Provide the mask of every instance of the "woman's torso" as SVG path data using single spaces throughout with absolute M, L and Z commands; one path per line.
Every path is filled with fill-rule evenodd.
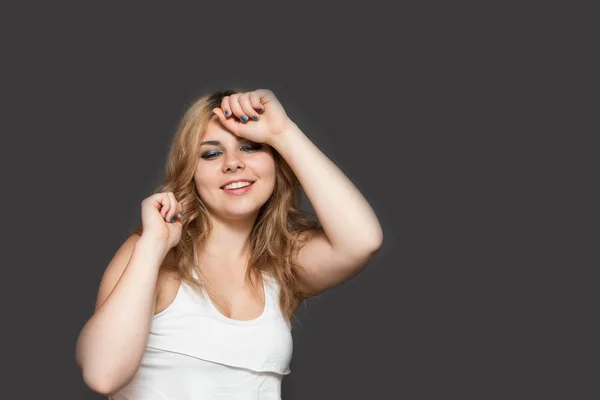
M 278 305 L 279 287 L 275 279 L 264 274 L 261 295 L 253 298 L 250 294 L 247 302 L 240 302 L 238 298 L 232 307 L 219 309 L 209 298 L 196 293 L 190 285 L 180 282 L 173 272 L 159 273 L 158 296 L 147 345 L 139 368 L 131 382 L 109 398 L 113 400 L 218 399 L 256 399 L 279 400 L 283 375 L 290 374 L 289 365 L 292 353 L 292 340 L 289 323 L 282 316 Z M 230 312 L 232 318 L 222 315 Z

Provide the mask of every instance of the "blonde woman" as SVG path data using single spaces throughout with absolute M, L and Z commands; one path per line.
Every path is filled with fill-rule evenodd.
M 76 356 L 85 383 L 94 391 L 115 400 L 218 399 L 281 399 L 281 380 L 288 373 L 292 352 L 291 320 L 301 301 L 347 281 L 365 267 L 383 243 L 382 229 L 370 205 L 347 177 L 318 149 L 289 117 L 272 91 L 261 89 L 247 92 L 233 90 L 221 91 L 202 96 L 189 107 L 179 125 L 169 152 L 165 183 L 141 204 L 142 225 L 130 233 L 107 267 L 100 284 L 95 311 L 82 329 L 77 343 Z M 320 225 L 299 209 L 299 184 L 313 206 Z

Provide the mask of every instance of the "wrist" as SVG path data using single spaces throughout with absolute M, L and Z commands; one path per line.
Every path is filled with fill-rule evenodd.
M 302 133 L 298 126 L 290 119 L 281 132 L 271 137 L 268 142 L 269 145 L 277 150 L 278 148 L 282 146 L 285 141 L 290 137 Z
M 142 234 L 140 238 L 137 242 L 136 246 L 142 248 L 146 251 L 154 253 L 164 258 L 170 250 L 168 247 L 167 243 L 163 240 L 153 237 Z

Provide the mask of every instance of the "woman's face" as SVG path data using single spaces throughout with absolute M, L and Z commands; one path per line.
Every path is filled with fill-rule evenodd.
M 266 144 L 253 142 L 237 136 L 225 128 L 214 116 L 209 122 L 199 148 L 199 157 L 194 176 L 194 182 L 198 193 L 211 214 L 215 214 L 225 219 L 241 219 L 251 216 L 259 211 L 273 193 L 275 182 L 275 164 L 271 147 Z M 245 179 L 255 182 L 247 188 L 242 189 L 243 193 L 235 193 L 222 188 L 228 181 Z

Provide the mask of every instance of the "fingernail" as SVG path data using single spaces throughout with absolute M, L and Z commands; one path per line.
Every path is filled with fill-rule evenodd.
M 184 214 L 181 212 L 179 212 L 179 216 L 182 216 Z
M 262 113 L 264 112 L 264 109 L 262 108 L 261 107 L 258 111 Z
M 247 122 L 248 118 L 249 117 L 243 116 L 241 116 L 241 119 L 245 122 Z
M 175 217 L 171 217 L 170 222 L 173 222 L 175 219 Z
M 257 120 L 258 122 L 259 118 L 258 116 L 254 116 L 253 118 L 256 122 Z
M 225 110 L 225 116 L 228 116 L 229 115 L 229 111 L 227 110 Z

